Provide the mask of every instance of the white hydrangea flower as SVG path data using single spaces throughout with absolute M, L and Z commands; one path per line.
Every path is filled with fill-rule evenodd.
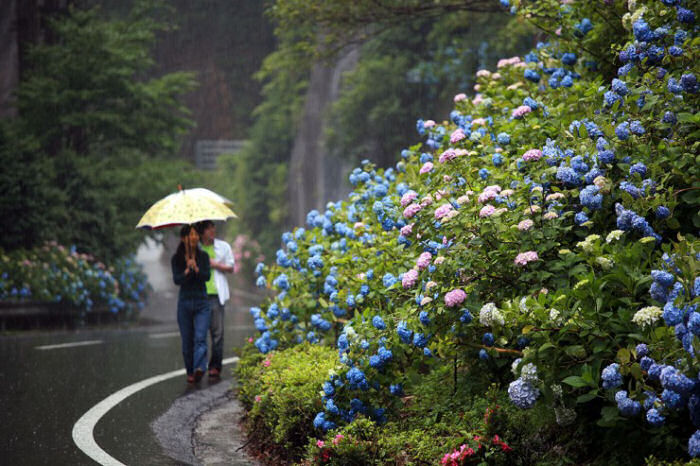
M 608 258 L 603 256 L 598 256 L 595 260 L 597 264 L 601 266 L 604 270 L 609 270 L 613 267 L 614 263 L 615 262 Z
M 613 230 L 607 235 L 606 240 L 607 243 L 611 243 L 612 241 L 619 240 L 625 232 L 622 230 Z
M 348 339 L 352 339 L 357 335 L 353 327 L 351 326 L 346 326 L 344 330 L 345 333 Z
M 494 326 L 494 324 L 503 325 L 505 324 L 504 318 L 494 303 L 486 303 L 481 309 L 479 315 L 479 320 L 482 325 L 489 326 Z
M 554 396 L 558 398 L 561 398 L 563 395 L 563 391 L 561 385 L 557 384 L 554 384 L 550 386 L 550 388 Z
M 558 325 L 562 323 L 561 312 L 555 308 L 551 308 L 549 312 L 549 318 L 554 324 Z
M 559 407 L 555 407 L 554 410 L 557 424 L 561 426 L 569 425 L 575 421 L 576 417 L 576 410 L 572 409 L 563 406 Z
M 642 327 L 651 326 L 657 322 L 663 313 L 662 309 L 656 306 L 649 306 L 641 309 L 636 312 L 632 319 L 632 322 Z
M 527 306 L 527 297 L 522 297 L 519 303 L 519 308 L 521 312 L 525 313 L 529 310 Z
M 516 376 L 518 376 L 520 372 L 518 367 L 522 361 L 522 358 L 518 358 L 514 360 L 511 366 L 511 372 Z
M 531 363 L 526 363 L 521 369 L 521 378 L 525 381 L 534 384 L 539 382 L 539 379 L 537 375 L 537 367 Z

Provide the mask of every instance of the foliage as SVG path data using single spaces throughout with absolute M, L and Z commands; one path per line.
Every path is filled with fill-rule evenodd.
M 463 12 L 465 7 L 482 11 L 483 2 L 460 2 L 459 6 L 436 3 L 429 8 L 415 7 L 410 16 L 408 10 L 386 25 L 369 26 L 376 33 L 352 38 L 363 44 L 357 69 L 348 75 L 328 123 L 329 139 L 323 143 L 345 161 L 367 156 L 383 165 L 393 162 L 397 152 L 408 136 L 409 123 L 416 115 L 435 111 L 440 98 L 453 91 L 453 87 L 469 88 L 475 64 L 487 65 L 504 49 L 521 51 L 524 40 L 514 45 L 517 38 L 529 37 L 532 31 L 521 23 L 508 27 L 510 35 L 498 35 L 508 17 Z M 381 22 L 390 18 L 389 1 L 381 14 L 371 11 L 375 6 L 363 1 L 349 9 L 346 2 L 298 2 L 276 1 L 267 11 L 274 23 L 278 49 L 266 58 L 256 77 L 263 83 L 263 102 L 254 113 L 256 120 L 250 131 L 248 146 L 240 153 L 221 160 L 222 171 L 232 180 L 222 191 L 236 201 L 243 225 L 258 239 L 266 253 L 277 246 L 277 233 L 288 223 L 287 208 L 288 165 L 314 60 L 331 58 L 338 44 L 347 45 L 347 41 L 333 42 L 330 37 L 340 37 L 332 31 L 347 26 L 345 15 L 350 10 L 365 9 L 366 16 Z M 322 26 L 317 13 L 333 25 Z M 320 57 L 317 47 L 323 48 L 332 43 Z M 502 9 L 489 4 L 489 11 Z M 470 44 L 479 41 L 478 50 Z M 443 45 L 451 51 L 442 53 Z
M 253 352 L 254 347 L 250 345 L 246 348 L 236 369 L 240 384 L 238 397 L 248 409 L 248 432 L 253 441 L 262 442 L 268 448 L 279 448 L 283 450 L 287 459 L 299 457 L 308 436 L 312 432 L 311 421 L 322 404 L 317 395 L 319 385 L 328 372 L 337 364 L 337 357 L 334 351 L 326 347 L 303 344 L 283 352 L 267 354 L 264 359 Z
M 98 261 L 91 255 L 79 253 L 73 248 L 67 248 L 52 241 L 39 248 L 31 250 L 16 250 L 0 253 L 0 300 L 4 301 L 56 303 L 64 304 L 88 312 L 96 308 L 103 308 L 123 317 L 132 317 L 143 307 L 148 287 L 146 277 L 139 266 L 130 258 L 119 259 L 109 266 Z
M 500 400 L 508 396 L 510 408 L 548 412 L 557 425 L 592 434 L 604 449 L 582 460 L 612 457 L 631 464 L 653 454 L 661 461 L 700 456 L 698 336 L 700 332 L 698 257 L 700 242 L 691 234 L 698 226 L 698 88 L 695 68 L 698 40 L 690 30 L 696 12 L 658 2 L 602 5 L 581 2 L 571 5 L 552 1 L 521 5 L 523 17 L 537 17 L 540 10 L 557 11 L 556 20 L 563 31 L 577 31 L 560 43 L 556 32 L 526 56 L 500 60 L 496 72 L 478 71 L 479 95 L 456 94 L 449 121 L 418 120 L 416 128 L 426 141 L 404 150 L 396 169 L 378 170 L 367 160 L 349 176 L 355 190 L 346 201 L 329 204 L 325 212 L 310 211 L 305 227 L 283 234 L 275 265 L 258 265 L 258 285 L 276 290 L 278 295 L 251 310 L 261 336 L 254 343 L 263 354 L 304 341 L 337 347 L 341 365 L 323 382 L 323 407 L 312 421 L 318 432 L 336 432 L 363 416 L 380 425 L 394 421 L 401 411 L 400 393 L 417 394 L 427 373 L 448 374 L 444 367 L 467 368 L 493 380 Z M 621 66 L 611 83 L 586 52 L 603 37 L 608 39 L 606 59 Z M 592 23 L 593 9 L 600 19 Z
M 96 10 L 71 9 L 68 15 L 52 19 L 51 26 L 56 42 L 36 45 L 29 53 L 31 67 L 20 83 L 17 94 L 19 117 L 0 121 L 0 162 L 9 169 L 1 179 L 3 239 L 0 244 L 4 249 L 39 247 L 45 241 L 56 240 L 64 244 L 73 244 L 82 252 L 88 251 L 107 263 L 134 252 L 143 236 L 132 228 L 151 202 L 174 190 L 190 170 L 184 162 L 173 162 L 171 158 L 180 136 L 191 123 L 177 98 L 195 85 L 191 73 L 173 73 L 149 80 L 142 77 L 154 64 L 150 54 L 156 32 L 166 28 L 166 22 L 153 20 L 153 15 L 160 11 L 158 2 L 137 2 L 128 18 L 121 20 L 102 19 Z

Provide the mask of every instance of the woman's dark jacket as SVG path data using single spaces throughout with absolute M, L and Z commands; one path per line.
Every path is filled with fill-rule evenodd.
M 206 282 L 210 279 L 211 273 L 210 260 L 207 253 L 198 248 L 196 251 L 196 262 L 200 272 L 189 271 L 191 272 L 185 275 L 186 263 L 184 254 L 174 254 L 171 260 L 171 264 L 174 283 L 180 286 L 179 297 L 181 299 L 206 297 Z

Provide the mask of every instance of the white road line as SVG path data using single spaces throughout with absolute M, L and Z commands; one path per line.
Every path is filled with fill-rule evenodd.
M 135 393 L 152 385 L 171 378 L 184 375 L 186 369 L 181 369 L 152 377 L 130 385 L 112 394 L 94 406 L 88 411 L 74 424 L 72 432 L 72 437 L 76 445 L 88 456 L 97 462 L 102 465 L 119 466 L 126 466 L 110 455 L 99 447 L 94 438 L 93 433 L 94 428 L 98 422 L 106 413 L 125 399 Z M 239 361 L 239 357 L 231 357 L 222 361 L 225 365 Z
M 181 333 L 177 332 L 149 333 L 149 338 L 158 339 L 164 338 L 179 337 Z M 231 326 L 225 327 L 225 330 L 231 330 L 229 331 L 238 330 L 246 330 L 255 329 L 256 327 L 252 325 L 235 325 Z
M 167 338 L 178 336 L 180 336 L 180 332 L 166 332 L 164 333 L 159 333 L 149 334 L 149 337 L 154 339 Z
M 103 343 L 103 340 L 91 340 L 87 341 L 83 341 L 58 344 L 38 346 L 34 349 L 42 350 L 46 350 L 66 348 L 76 347 L 81 346 L 94 345 Z

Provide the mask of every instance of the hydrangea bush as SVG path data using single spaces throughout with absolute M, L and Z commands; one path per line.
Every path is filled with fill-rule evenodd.
M 131 258 L 124 258 L 107 267 L 89 254 L 78 253 L 74 247 L 69 248 L 54 242 L 49 242 L 42 247 L 30 251 L 18 250 L 5 253 L 0 252 L 0 300 L 10 302 L 28 302 L 61 303 L 77 308 L 82 312 L 89 312 L 96 308 L 103 307 L 113 313 L 128 317 L 136 314 L 144 305 L 148 285 L 147 279 L 140 266 Z
M 395 168 L 378 169 L 366 161 L 348 177 L 355 189 L 346 200 L 328 204 L 325 212 L 310 211 L 305 226 L 283 234 L 275 263 L 256 267 L 257 284 L 278 294 L 251 311 L 260 334 L 254 344 L 263 353 L 305 342 L 336 346 L 341 364 L 330 372 L 320 394 L 323 406 L 312 424 L 324 432 L 352 422 L 360 414 L 382 424 L 425 372 L 446 364 L 461 370 L 493 373 L 517 408 L 528 409 L 541 402 L 551 407 L 560 425 L 582 422 L 644 430 L 680 439 L 690 456 L 700 456 L 700 388 L 697 356 L 700 328 L 697 230 L 699 226 L 698 113 L 696 6 L 672 0 L 576 2 L 546 1 L 506 2 L 513 12 L 537 23 L 550 37 L 525 56 L 500 60 L 497 69 L 479 71 L 475 95 L 457 94 L 448 121 L 417 120 L 417 131 L 424 141 L 403 151 Z

